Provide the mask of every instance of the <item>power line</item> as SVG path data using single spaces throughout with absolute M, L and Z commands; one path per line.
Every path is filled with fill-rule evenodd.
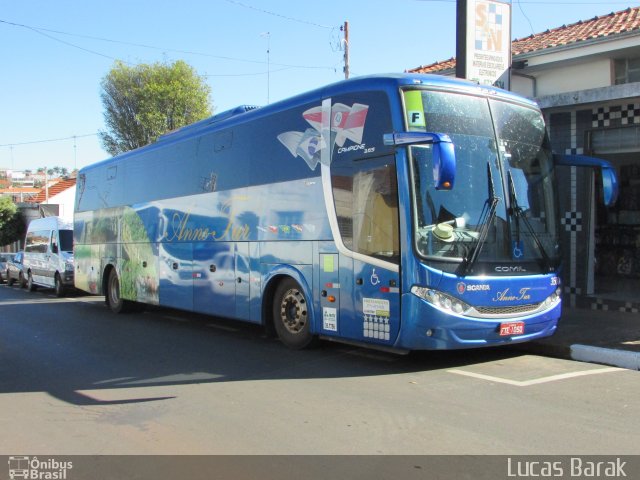
M 583 1 L 583 0 L 575 2 L 567 1 L 547 1 L 543 0 L 539 1 L 533 0 L 524 0 L 519 3 L 535 5 L 604 5 L 628 5 L 630 1 L 621 1 L 611 0 L 603 1 L 599 0 L 591 1 Z M 417 1 L 429 3 L 456 3 L 458 0 L 414 0 Z
M 97 136 L 99 132 L 94 132 L 96 133 L 92 133 L 80 135 L 75 135 L 68 137 L 50 139 L 36 140 L 21 142 L 12 143 L 4 144 L 0 144 L 0 147 L 8 147 L 13 148 L 14 146 L 18 146 L 36 144 L 56 142 L 60 141 L 73 140 L 80 138 L 83 138 L 93 136 Z
M 26 29 L 55 41 L 89 53 L 113 60 L 119 60 L 131 65 L 131 63 L 99 52 L 82 47 L 78 45 L 58 38 L 45 32 L 105 42 L 156 50 L 165 52 L 169 52 L 200 56 L 225 60 L 257 64 L 266 64 L 267 62 L 263 60 L 253 60 L 212 54 L 200 52 L 160 47 L 149 45 L 105 38 L 73 33 L 63 31 L 32 26 L 0 19 L 0 23 Z M 306 65 L 295 65 L 271 62 L 271 65 L 290 68 L 311 69 L 320 69 L 333 70 L 333 68 L 328 66 Z
M 525 19 L 526 19 L 529 25 L 531 30 L 531 34 L 535 34 L 535 32 L 531 21 L 523 9 L 521 0 L 517 0 L 518 6 Z
M 286 20 L 309 25 L 325 29 L 329 29 L 333 28 L 333 27 L 320 24 L 287 16 L 270 11 L 259 8 L 234 0 L 225 0 L 229 3 L 249 9 L 263 13 L 269 15 L 278 17 Z
M 154 46 L 150 45 L 124 41 L 67 32 L 63 31 L 32 26 L 8 21 L 0 19 L 0 23 L 2 23 L 31 30 L 36 33 L 43 34 L 42 32 L 46 32 L 75 37 L 123 45 L 151 49 L 166 52 L 170 52 L 209 57 L 251 63 L 265 63 L 264 61 L 252 60 L 223 56 L 191 51 L 174 49 Z M 49 38 L 79 48 L 77 45 L 68 43 L 51 36 L 45 35 Z M 97 52 L 86 49 L 83 50 L 103 56 L 106 56 Z
M 525 0 L 520 2 L 521 3 L 533 5 L 539 4 L 542 5 L 559 5 L 557 4 L 566 5 L 610 5 L 614 4 L 623 5 L 628 5 L 630 1 L 580 1 L 576 2 L 564 1 L 541 1 Z
M 0 23 L 4 23 L 13 26 L 15 26 L 27 29 L 45 37 L 55 41 L 81 50 L 89 53 L 113 60 L 118 60 L 117 58 L 106 55 L 65 41 L 43 32 L 48 31 L 45 29 L 41 29 L 22 24 L 19 24 L 2 20 L 0 18 Z
M 285 67 L 279 69 L 267 71 L 259 72 L 248 73 L 228 74 L 206 74 L 200 75 L 203 77 L 232 77 L 253 76 L 266 75 L 269 73 L 273 73 L 288 70 L 294 67 Z

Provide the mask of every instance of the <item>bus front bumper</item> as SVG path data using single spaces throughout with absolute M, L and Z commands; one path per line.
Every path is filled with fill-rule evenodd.
M 403 323 L 399 338 L 394 346 L 398 348 L 417 350 L 459 349 L 506 345 L 524 342 L 551 336 L 555 332 L 561 313 L 561 302 L 548 310 L 530 315 L 525 315 L 515 318 L 472 318 L 444 312 L 412 294 L 407 294 L 402 297 L 402 319 Z M 524 330 L 522 334 L 514 335 L 500 335 L 501 326 L 513 322 L 523 322 Z

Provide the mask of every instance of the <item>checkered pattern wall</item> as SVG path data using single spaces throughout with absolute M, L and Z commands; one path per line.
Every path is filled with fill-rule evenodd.
M 590 208 L 591 202 L 590 195 L 592 184 L 587 169 L 572 169 L 557 170 L 560 188 L 559 197 L 562 212 L 560 220 L 565 261 L 563 273 L 563 290 L 570 306 L 578 305 L 595 309 L 609 309 L 623 312 L 640 313 L 640 305 L 635 301 L 595 300 L 585 294 L 591 287 L 588 283 L 588 253 L 591 213 Z M 640 125 L 640 101 L 636 98 L 594 107 L 576 106 L 565 111 L 555 111 L 546 114 L 553 151 L 568 154 L 594 154 L 589 148 L 587 131 L 617 129 Z
M 582 231 L 582 213 L 578 211 L 572 211 L 568 212 L 565 212 L 564 218 L 562 220 L 563 225 L 565 226 L 565 230 L 569 232 L 578 232 Z
M 628 104 L 613 106 L 607 106 L 595 108 L 593 109 L 592 120 L 592 128 L 598 128 L 611 127 L 627 125 L 640 124 L 640 103 L 634 103 L 632 104 Z

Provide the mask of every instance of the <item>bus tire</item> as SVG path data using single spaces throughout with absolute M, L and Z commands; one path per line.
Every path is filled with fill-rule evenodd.
M 123 299 L 120 295 L 120 282 L 116 270 L 112 269 L 109 274 L 105 299 L 111 311 L 116 314 L 127 313 L 130 308 L 130 302 Z
M 27 285 L 26 283 L 27 289 L 28 291 L 33 292 L 37 289 L 36 285 L 34 284 L 31 271 L 28 272 Z
M 311 319 L 308 303 L 303 291 L 296 281 L 291 278 L 287 278 L 280 283 L 275 291 L 273 305 L 273 321 L 274 327 L 282 343 L 288 347 L 294 349 L 302 349 L 309 346 L 314 342 L 315 338 L 311 331 Z
M 58 272 L 57 274 L 56 272 L 54 281 L 55 283 L 55 295 L 58 297 L 62 297 L 64 294 L 64 286 L 60 276 Z

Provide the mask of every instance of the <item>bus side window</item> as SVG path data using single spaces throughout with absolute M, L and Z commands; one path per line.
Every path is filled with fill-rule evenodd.
M 346 247 L 355 252 L 397 263 L 400 259 L 398 209 L 397 182 L 394 160 L 391 155 L 376 159 L 368 159 L 359 161 L 347 160 L 343 162 L 338 161 L 332 165 L 332 183 L 340 233 Z

